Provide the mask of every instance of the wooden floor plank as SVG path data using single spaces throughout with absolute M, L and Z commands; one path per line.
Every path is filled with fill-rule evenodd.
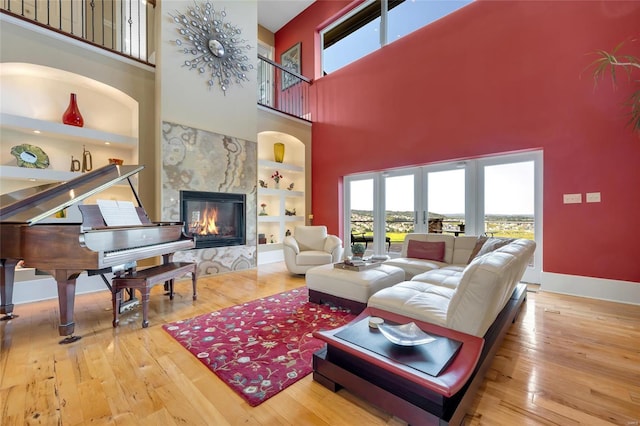
M 34 424 L 77 425 L 265 425 L 404 425 L 401 421 L 344 390 L 333 393 L 307 377 L 257 407 L 251 407 L 163 330 L 161 324 L 193 317 L 304 285 L 304 277 L 290 275 L 281 262 L 254 269 L 200 278 L 198 282 L 198 301 L 192 301 L 190 279 L 177 281 L 174 301 L 167 300 L 160 285 L 152 289 L 149 307 L 149 327 L 143 330 L 140 306 L 122 314 L 119 328 L 112 328 L 111 294 L 107 291 L 76 297 L 76 332 L 82 339 L 70 345 L 59 345 L 57 299 L 15 306 L 15 311 L 20 317 L 0 323 L 0 412 L 2 426 Z M 640 425 L 640 329 L 640 307 L 636 306 L 535 291 L 530 292 L 522 312 L 507 334 L 465 419 L 466 425 Z

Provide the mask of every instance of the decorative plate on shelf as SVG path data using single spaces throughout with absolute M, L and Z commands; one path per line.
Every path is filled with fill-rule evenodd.
M 392 343 L 403 346 L 414 346 L 434 342 L 436 339 L 423 331 L 413 322 L 401 325 L 391 325 L 384 323 L 379 325 L 378 328 L 385 338 L 387 338 Z
M 15 156 L 17 160 L 17 165 L 20 167 L 45 169 L 50 164 L 48 155 L 39 147 L 28 144 L 21 144 L 11 148 L 11 154 Z

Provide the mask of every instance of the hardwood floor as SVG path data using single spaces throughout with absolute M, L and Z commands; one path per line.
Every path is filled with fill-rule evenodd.
M 18 305 L 15 310 L 19 317 L 0 324 L 0 424 L 5 426 L 29 424 L 62 425 L 404 425 L 401 420 L 391 417 L 344 391 L 333 393 L 313 381 L 310 375 L 259 406 L 253 409 L 162 330 L 161 324 L 202 314 L 239 303 L 304 285 L 304 278 L 288 276 L 283 264 L 278 263 L 251 270 L 198 279 L 198 301 L 191 301 L 190 279 L 177 282 L 175 299 L 171 302 L 163 295 L 161 285 L 153 289 L 150 303 L 149 328 L 141 329 L 142 314 L 139 307 L 121 316 L 119 329 L 112 329 L 111 297 L 108 291 L 76 297 L 76 331 L 83 339 L 70 345 L 59 345 L 57 300 Z M 530 292 L 522 312 L 503 343 L 465 421 L 469 425 L 588 425 L 609 424 L 636 426 L 640 424 L 640 307 L 534 291 Z

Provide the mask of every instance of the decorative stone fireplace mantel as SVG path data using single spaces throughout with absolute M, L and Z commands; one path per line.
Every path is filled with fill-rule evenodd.
M 174 257 L 175 261 L 194 261 L 198 263 L 198 275 L 203 276 L 256 267 L 256 221 L 257 143 L 165 121 L 162 127 L 162 220 L 171 221 L 180 221 L 180 190 L 203 191 L 246 194 L 246 245 L 200 249 L 176 253 Z

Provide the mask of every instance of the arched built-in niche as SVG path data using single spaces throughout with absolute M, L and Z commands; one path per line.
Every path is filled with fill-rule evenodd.
M 138 102 L 123 92 L 98 81 L 71 72 L 29 63 L 1 63 L 0 68 L 0 90 L 2 94 L 2 102 L 0 108 L 0 130 L 1 134 L 0 149 L 2 153 L 1 170 L 3 193 L 44 182 L 67 180 L 76 176 L 80 172 L 71 172 L 71 159 L 83 159 L 83 153 L 89 151 L 94 168 L 108 164 L 108 158 L 121 158 L 128 164 L 135 164 L 138 160 Z M 42 149 L 49 158 L 49 166 L 44 169 L 33 169 L 18 167 L 16 159 L 10 153 L 12 147 L 21 144 L 33 145 Z M 62 124 L 62 116 L 69 104 L 71 92 L 76 94 L 79 108 L 84 120 L 83 128 Z
M 61 116 L 68 106 L 70 93 L 76 93 L 80 109 L 84 119 L 84 128 L 102 131 L 135 138 L 138 138 L 138 102 L 121 91 L 98 81 L 70 72 L 40 65 L 24 63 L 2 63 L 0 67 L 0 87 L 2 94 L 1 113 L 31 118 L 50 122 L 61 123 Z
M 282 260 L 282 241 L 288 231 L 293 232 L 294 227 L 305 224 L 305 144 L 295 137 L 285 133 L 273 131 L 265 131 L 258 134 L 258 195 L 257 199 L 258 223 L 258 263 Z M 285 147 L 284 160 L 280 163 L 275 161 L 274 150 L 274 143 L 282 143 Z M 273 176 L 277 170 L 282 177 L 277 188 Z

